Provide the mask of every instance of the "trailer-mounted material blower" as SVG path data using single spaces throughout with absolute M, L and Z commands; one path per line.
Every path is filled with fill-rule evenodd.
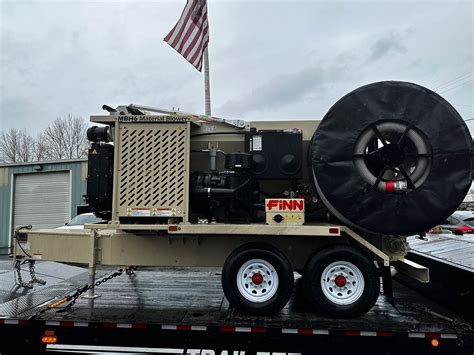
M 387 81 L 364 86 L 348 94 L 335 103 L 319 124 L 305 123 L 303 127 L 291 127 L 291 121 L 266 123 L 253 122 L 246 126 L 242 121 L 200 122 L 190 128 L 190 132 L 178 125 L 170 130 L 150 130 L 146 123 L 138 123 L 134 132 L 125 125 L 118 135 L 121 146 L 121 157 L 114 157 L 114 147 L 108 142 L 114 139 L 114 125 L 90 128 L 88 136 L 93 143 L 89 153 L 88 201 L 92 212 L 112 220 L 113 164 L 118 163 L 121 176 L 114 183 L 118 184 L 117 217 L 124 223 L 162 223 L 171 217 L 194 223 L 249 223 L 265 221 L 265 198 L 291 198 L 304 200 L 304 219 L 294 213 L 294 222 L 338 220 L 358 230 L 380 235 L 408 235 L 425 231 L 440 223 L 457 209 L 471 185 L 471 136 L 463 119 L 449 103 L 433 91 L 412 83 Z M 119 106 L 116 110 L 106 106 L 111 115 L 122 115 L 132 122 L 134 115 L 143 115 L 145 111 L 131 106 Z M 274 214 L 269 223 L 286 223 L 291 219 Z M 176 152 L 168 159 L 169 150 Z

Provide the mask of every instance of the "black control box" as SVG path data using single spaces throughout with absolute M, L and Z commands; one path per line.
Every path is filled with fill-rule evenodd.
M 254 128 L 251 128 L 250 132 L 246 134 L 245 141 L 246 152 L 252 155 L 252 163 L 251 174 L 255 179 L 266 180 L 302 179 L 302 154 L 303 144 L 301 131 L 297 130 L 264 130 L 258 131 Z

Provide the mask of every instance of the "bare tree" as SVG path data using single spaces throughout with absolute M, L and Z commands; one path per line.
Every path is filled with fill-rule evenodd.
M 66 117 L 58 118 L 40 134 L 35 139 L 24 130 L 16 129 L 13 128 L 8 131 L 0 131 L 0 161 L 7 162 L 21 162 L 50 160 L 74 159 L 83 157 L 87 155 L 86 151 L 88 144 L 86 137 L 87 123 L 83 118 L 70 115 Z
M 19 136 L 19 161 L 24 162 L 28 162 L 33 160 L 34 154 L 35 141 L 33 137 L 24 130 L 21 130 Z
M 76 117 L 72 119 L 72 123 L 70 127 L 71 132 L 71 136 L 72 152 L 74 158 L 81 158 L 87 156 L 87 149 L 89 145 L 87 138 L 87 133 L 88 125 L 86 121 L 81 117 Z
M 48 159 L 48 147 L 44 133 L 40 133 L 37 137 L 34 143 L 34 148 L 33 155 L 34 153 L 33 159 L 36 161 L 43 161 Z
M 2 131 L 0 134 L 0 155 L 2 160 L 6 162 L 27 162 L 32 160 L 34 156 L 34 150 L 35 144 L 34 140 L 30 134 L 23 130 L 13 128 L 8 131 Z
M 51 125 L 47 127 L 43 133 L 45 143 L 47 147 L 47 158 L 52 160 L 71 159 L 80 158 L 86 156 L 87 141 L 86 137 L 87 125 L 86 121 L 80 117 L 74 117 L 71 115 L 66 116 L 68 117 L 57 118 Z
M 2 131 L 0 135 L 0 152 L 4 161 L 9 162 L 16 162 L 18 159 L 18 130 L 14 129 L 10 129 L 10 131 Z

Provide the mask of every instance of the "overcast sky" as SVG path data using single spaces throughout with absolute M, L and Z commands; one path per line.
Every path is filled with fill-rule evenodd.
M 227 1 L 209 0 L 211 88 L 212 112 L 214 116 L 251 120 L 272 119 L 321 119 L 336 100 L 351 90 L 368 83 L 383 80 L 403 80 L 417 83 L 437 91 L 455 106 L 464 119 L 474 118 L 473 81 L 473 1 L 333 1 Z M 163 38 L 178 20 L 186 0 L 162 1 L 0 1 L 0 129 L 25 128 L 34 134 L 58 117 L 70 114 L 85 117 L 102 113 L 102 104 L 113 106 L 133 103 L 199 113 L 204 111 L 203 76 L 164 42 Z M 470 121 L 470 129 L 474 133 L 474 121 Z

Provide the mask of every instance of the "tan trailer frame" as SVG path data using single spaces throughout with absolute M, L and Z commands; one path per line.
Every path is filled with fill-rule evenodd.
M 45 260 L 72 263 L 89 264 L 89 282 L 94 283 L 96 265 L 141 266 L 176 266 L 191 267 L 206 266 L 221 267 L 229 254 L 241 245 L 253 242 L 266 243 L 279 249 L 287 256 L 294 270 L 301 271 L 312 255 L 325 247 L 333 245 L 353 245 L 364 250 L 384 266 L 394 265 L 399 271 L 421 282 L 429 282 L 429 269 L 405 259 L 404 253 L 390 251 L 390 244 L 394 242 L 402 242 L 406 239 L 377 238 L 373 244 L 346 226 L 327 224 L 292 226 L 257 224 L 238 225 L 234 224 L 183 224 L 164 225 L 131 225 L 127 224 L 87 225 L 85 230 L 21 230 L 21 249 L 16 242 L 14 248 L 14 255 L 25 255 L 23 249 L 35 260 Z M 89 296 L 93 296 L 92 290 Z

